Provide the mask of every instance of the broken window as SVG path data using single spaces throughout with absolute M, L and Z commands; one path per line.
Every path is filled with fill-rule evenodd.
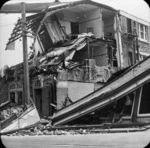
M 72 39 L 78 38 L 77 37 L 79 33 L 79 22 L 70 22 L 71 24 L 71 31 Z
M 143 86 L 141 97 L 140 106 L 139 110 L 139 114 L 149 114 L 150 112 L 150 82 L 148 83 Z
M 48 17 L 43 25 L 42 25 L 40 30 L 38 34 L 40 38 L 40 42 L 41 41 L 45 51 L 46 52 L 57 43 L 59 42 L 63 42 L 66 38 L 66 34 L 64 28 L 63 29 L 59 22 L 56 16 L 57 15 L 53 15 L 49 17 Z
M 44 48 L 45 52 L 53 45 L 53 43 L 49 35 L 45 26 L 46 25 L 42 25 L 41 29 L 38 34 L 41 42 Z

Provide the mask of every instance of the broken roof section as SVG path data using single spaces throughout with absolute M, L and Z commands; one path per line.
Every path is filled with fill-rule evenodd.
M 102 38 L 104 34 L 102 30 L 102 27 L 103 24 L 101 15 L 104 15 L 104 19 L 111 15 L 111 17 L 112 21 L 113 21 L 115 13 L 117 12 L 116 10 L 108 6 L 94 2 L 90 1 L 86 1 L 84 0 L 82 1 L 71 2 L 65 3 L 55 3 L 51 5 L 39 13 L 35 14 L 36 15 L 29 16 L 26 18 L 27 22 L 27 28 L 29 35 L 32 33 L 34 40 L 32 48 L 33 48 L 33 54 L 30 59 L 29 64 L 32 67 L 37 66 L 37 67 L 57 65 L 64 61 L 66 67 L 68 63 L 67 62 L 72 59 L 76 52 L 82 49 L 83 49 L 83 51 L 85 46 L 89 46 L 89 40 L 88 42 L 89 39 L 92 46 L 92 43 L 97 41 L 98 38 L 99 42 L 98 44 L 107 44 L 107 41 L 102 39 Z M 68 18 L 71 24 L 72 21 L 77 21 L 81 23 L 82 24 L 84 24 L 83 19 L 83 17 L 79 18 L 80 14 L 81 14 L 85 13 L 87 17 L 89 13 L 94 10 L 95 11 L 96 10 L 97 15 L 93 16 L 98 20 L 96 20 L 101 26 L 101 27 L 95 28 L 95 30 L 93 34 L 86 31 L 84 25 L 82 25 L 82 31 L 78 33 L 76 37 L 70 39 L 69 35 L 65 30 L 60 22 L 65 15 L 65 17 L 69 14 L 74 15 L 75 20 L 71 20 L 72 16 Z M 8 44 L 22 37 L 21 27 L 22 27 L 21 23 L 21 19 L 19 19 L 14 29 L 10 39 L 9 40 Z M 86 55 L 85 59 L 91 58 L 87 56 Z M 90 17 L 89 19 L 94 19 Z M 86 23 L 86 18 L 85 20 L 84 20 Z M 94 46 L 96 46 L 96 42 L 95 44 Z M 89 52 L 88 50 L 86 53 Z
M 111 7 L 101 4 L 88 0 L 89 1 L 83 0 L 81 1 L 72 2 L 62 3 L 54 3 L 52 6 L 52 4 L 43 10 L 39 13 L 26 17 L 27 27 L 28 32 L 26 33 L 32 33 L 30 34 L 37 36 L 35 35 L 42 27 L 44 22 L 47 18 L 48 17 L 53 14 L 60 11 L 65 9 L 69 11 L 75 12 L 77 13 L 81 11 L 83 12 L 91 10 L 97 7 L 100 7 L 111 10 L 115 12 L 117 12 L 116 10 Z M 22 37 L 22 24 L 21 19 L 18 19 L 17 24 L 16 22 L 15 28 L 14 28 L 10 38 L 9 39 L 7 45 Z
M 35 34 L 38 27 L 40 23 L 40 22 L 42 19 L 44 15 L 44 13 L 41 13 L 33 15 L 27 17 L 26 19 L 26 23 L 27 29 L 28 30 L 27 34 L 33 35 Z M 22 37 L 22 23 L 20 18 L 19 18 L 14 28 L 10 38 L 9 39 L 7 45 L 13 42 Z

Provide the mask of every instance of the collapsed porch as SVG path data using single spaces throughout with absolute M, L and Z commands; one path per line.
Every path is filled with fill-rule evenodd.
M 52 120 L 53 120 L 54 125 L 59 125 L 66 124 L 72 121 L 77 121 L 76 119 L 84 119 L 81 117 L 86 117 L 86 115 L 94 115 L 97 111 L 103 114 L 102 110 L 103 108 L 108 106 L 109 104 L 112 108 L 113 107 L 111 104 L 115 105 L 114 104 L 118 99 L 119 101 L 124 98 L 122 97 L 127 98 L 124 96 L 131 95 L 130 93 L 133 93 L 130 101 L 134 101 L 132 100 L 135 99 L 133 112 L 131 116 L 131 109 L 130 112 L 130 116 L 131 117 L 127 118 L 128 122 L 142 122 L 141 118 L 138 115 L 139 95 L 141 95 L 139 92 L 141 86 L 146 85 L 143 87 L 148 87 L 150 78 L 149 72 L 150 68 L 149 66 L 150 58 L 147 58 L 147 59 L 139 63 L 132 67 L 128 70 L 122 75 L 103 87 L 96 91 L 81 99 L 77 101 L 65 108 L 55 113 Z M 148 116 L 145 116 L 145 120 L 142 121 L 144 122 L 149 122 Z M 150 111 L 146 110 L 148 111 L 143 111 L 146 112 L 146 115 Z M 148 93 L 148 88 L 144 91 Z M 132 96 L 136 96 L 136 98 L 134 97 Z M 147 119 L 148 121 L 146 121 L 146 117 Z M 81 123 L 83 124 L 85 121 Z M 120 112 L 121 114 L 121 109 Z M 79 121 L 80 124 L 80 120 Z

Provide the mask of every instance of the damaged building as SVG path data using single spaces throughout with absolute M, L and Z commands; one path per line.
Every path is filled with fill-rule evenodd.
M 55 3 L 41 12 L 27 17 L 27 27 L 29 34 L 34 39 L 28 61 L 29 66 L 30 86 L 30 95 L 39 113 L 40 117 L 51 116 L 54 125 L 69 124 L 94 124 L 109 123 L 150 122 L 150 102 L 149 98 L 150 80 L 150 58 L 146 57 L 150 55 L 150 23 L 140 19 L 125 12 L 116 10 L 110 7 L 96 2 L 83 0 L 74 2 L 62 3 Z M 0 95 L 7 96 L 6 100 L 11 100 L 19 105 L 24 104 L 25 100 L 23 96 L 23 63 L 10 67 L 9 73 L 5 73 L 4 77 L 7 81 L 8 86 L 7 91 L 3 91 Z M 19 19 L 9 40 L 8 44 L 21 37 L 19 30 L 21 26 L 21 20 Z

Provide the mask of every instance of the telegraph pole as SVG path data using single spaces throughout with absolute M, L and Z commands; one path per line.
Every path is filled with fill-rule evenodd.
M 29 104 L 30 96 L 30 89 L 29 80 L 29 76 L 28 61 L 28 56 L 27 41 L 27 37 L 26 33 L 27 35 L 26 24 L 26 17 L 25 4 L 23 1 L 21 4 L 22 11 L 21 9 L 22 17 L 22 34 L 23 50 L 23 59 L 24 75 L 23 91 L 24 95 L 23 93 L 24 99 L 24 103 Z

